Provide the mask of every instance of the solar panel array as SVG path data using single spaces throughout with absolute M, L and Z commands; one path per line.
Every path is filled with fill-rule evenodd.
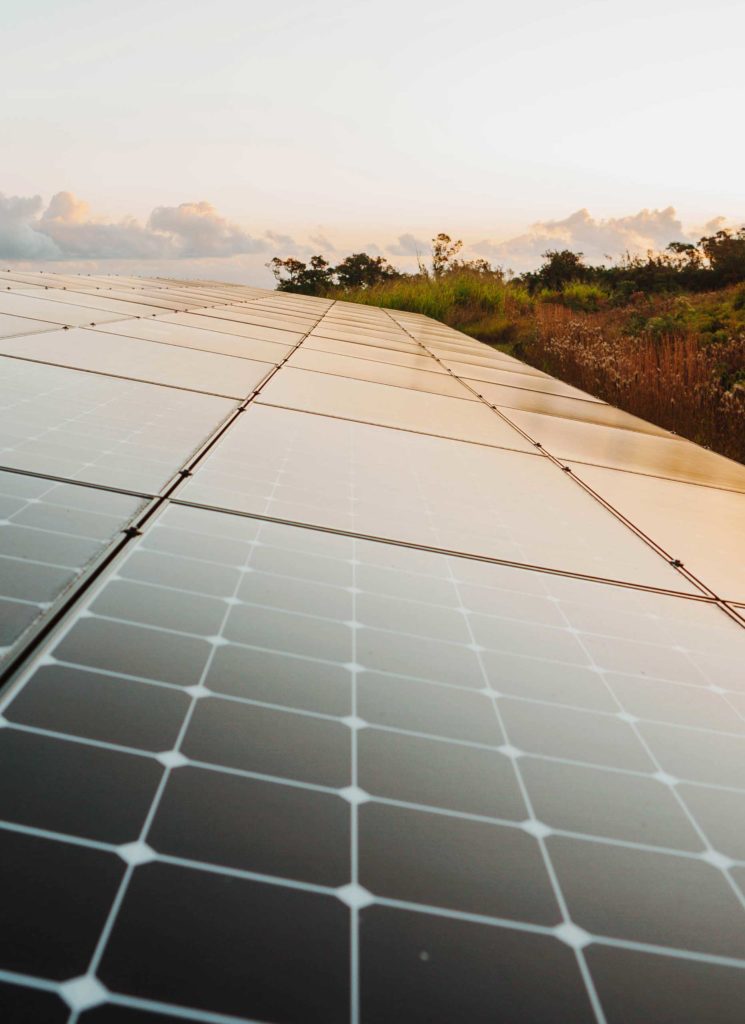
M 225 284 L 9 272 L 0 291 L 0 612 L 6 685 L 0 693 L 0 1019 L 9 1024 L 174 1024 L 178 1021 L 349 1024 L 485 1022 L 740 1024 L 745 1000 L 745 469 L 420 315 Z

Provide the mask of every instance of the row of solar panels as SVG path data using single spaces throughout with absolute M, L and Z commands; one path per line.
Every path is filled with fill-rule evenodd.
M 741 534 L 745 470 L 421 316 L 224 285 L 7 273 L 0 294 L 2 420 L 0 557 L 8 682 L 0 704 L 0 844 L 7 926 L 0 935 L 0 1003 L 9 1021 L 162 1024 L 177 1020 L 338 1022 L 563 1021 L 740 1021 L 745 989 L 745 705 Z

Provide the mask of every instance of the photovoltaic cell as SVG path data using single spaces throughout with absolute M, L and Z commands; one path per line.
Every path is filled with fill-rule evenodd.
M 67 310 L 94 293 L 102 303 L 153 306 L 156 316 L 131 317 L 100 331 L 54 331 L 61 357 L 96 339 L 87 372 L 4 357 L 2 460 L 18 472 L 0 472 L 0 613 L 21 664 L 0 693 L 0 870 L 5 892 L 0 940 L 0 1017 L 14 1024 L 255 1024 L 364 1024 L 532 1021 L 541 1024 L 741 1024 L 745 982 L 745 694 L 737 549 L 738 467 L 677 438 L 671 442 L 536 370 L 418 315 L 236 286 L 120 278 L 13 274 L 2 283 L 63 294 Z M 589 446 L 625 434 L 621 472 L 576 456 L 569 473 L 460 382 L 482 373 L 503 412 Z M 297 353 L 229 423 L 253 364 L 274 371 L 298 342 Z M 221 381 L 232 400 L 181 389 Z M 121 550 L 104 565 L 97 558 L 117 536 Z M 674 446 L 682 461 L 660 460 L 660 445 Z M 32 620 L 49 631 L 15 638 Z M 180 478 L 166 498 L 145 496 Z M 159 384 L 112 377 L 153 375 Z M 48 617 L 68 600 L 58 624 Z
M 73 326 L 123 319 L 127 314 L 102 310 L 84 305 L 84 297 L 81 295 L 81 305 L 73 305 L 51 301 L 47 298 L 0 292 L 0 313 L 18 316 L 55 324 Z
M 133 490 L 158 491 L 212 429 L 228 415 L 235 404 L 225 399 L 27 361 L 3 358 L 0 385 L 0 465 Z
M 67 332 L 51 332 L 0 341 L 0 353 L 20 358 L 142 381 L 235 398 L 245 398 L 256 384 L 269 372 L 267 363 L 227 355 L 190 349 L 187 359 L 178 346 L 155 345 L 135 338 L 104 335 L 92 330 L 75 330 Z
M 0 472 L 0 660 L 9 653 L 20 637 L 73 581 L 83 568 L 120 532 L 142 504 L 137 499 L 120 494 L 53 482 L 29 475 Z
M 440 373 L 423 372 L 423 368 L 413 368 L 319 351 L 305 350 L 301 347 L 288 361 L 288 367 L 319 372 L 350 379 L 367 381 L 473 401 L 478 401 L 464 384 L 448 375 Z
M 21 335 L 33 334 L 46 331 L 52 331 L 56 329 L 56 325 L 37 320 L 5 314 L 0 314 L 0 338 L 8 338 Z
M 517 372 L 512 366 L 502 369 L 497 363 L 493 366 L 476 366 L 445 359 L 444 364 L 460 377 L 470 382 L 472 387 L 474 381 L 489 382 L 494 384 L 532 390 L 604 405 L 601 401 L 586 393 L 547 376 Z M 538 376 L 542 379 L 525 379 Z
M 648 475 L 737 490 L 745 490 L 745 467 L 676 437 L 655 436 L 632 429 L 623 429 L 516 409 L 505 410 L 507 416 L 554 455 L 564 460 L 594 464 Z
M 215 331 L 164 323 L 158 319 L 153 320 L 130 320 L 115 324 L 102 326 L 99 331 L 113 334 L 171 345 L 277 364 L 289 353 L 291 346 L 263 340 L 229 335 Z
M 406 391 L 365 380 L 344 378 L 287 367 L 279 372 L 262 392 L 261 401 L 268 404 L 431 434 L 521 450 L 530 450 L 530 446 L 517 431 L 495 418 L 492 412 L 480 403 L 470 402 L 463 408 L 455 398 L 412 390 Z
M 649 585 L 690 591 L 692 587 L 542 457 L 325 417 L 256 405 L 226 434 L 181 494 L 189 501 L 432 546 L 624 580 L 642 580 Z M 583 532 L 575 530 L 578 517 L 583 520 Z
M 708 584 L 719 595 L 733 601 L 745 600 L 745 496 L 738 485 L 738 491 L 699 486 L 694 483 L 618 472 L 593 466 L 575 464 L 574 469 L 578 476 L 601 493 L 662 546 Z

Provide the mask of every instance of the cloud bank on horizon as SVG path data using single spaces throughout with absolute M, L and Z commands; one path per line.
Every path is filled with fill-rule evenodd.
M 583 254 L 590 263 L 609 262 L 626 253 L 643 253 L 662 250 L 671 242 L 694 242 L 704 235 L 713 233 L 727 225 L 727 219 L 720 216 L 697 228 L 686 230 L 671 205 L 661 210 L 644 209 L 633 215 L 617 218 L 595 219 L 587 209 L 580 209 L 562 220 L 548 220 L 533 224 L 528 232 L 503 242 L 484 240 L 471 244 L 470 248 L 479 255 L 502 262 L 514 262 L 519 270 L 532 268 L 547 249 L 570 249 Z
M 100 261 L 138 261 L 162 272 L 180 261 L 190 261 L 189 271 L 194 274 L 196 261 L 213 274 L 224 268 L 230 278 L 257 272 L 271 255 L 307 257 L 313 251 L 334 258 L 341 250 L 325 234 L 312 234 L 301 244 L 288 235 L 268 230 L 256 236 L 220 215 L 213 205 L 205 201 L 155 207 L 144 224 L 131 216 L 112 223 L 92 216 L 87 204 L 69 192 L 57 192 L 46 206 L 40 196 L 25 197 L 0 195 L 0 258 L 15 262 L 85 264 L 87 270 Z M 566 248 L 583 253 L 589 262 L 607 262 L 623 254 L 661 250 L 672 241 L 694 241 L 727 225 L 725 217 L 718 217 L 695 229 L 685 229 L 672 205 L 660 210 L 646 210 L 620 218 L 596 219 L 584 208 L 563 219 L 536 222 L 523 234 L 499 242 L 487 238 L 467 243 L 468 252 L 519 272 L 536 267 L 547 249 Z M 368 252 L 402 258 L 408 264 L 429 253 L 430 242 L 405 232 L 392 243 L 369 243 L 356 247 Z
M 184 203 L 175 207 L 160 206 L 155 208 L 144 225 L 131 216 L 112 224 L 91 217 L 88 205 L 69 192 L 55 193 L 45 209 L 41 197 L 6 197 L 0 193 L 0 257 L 16 260 L 117 259 L 174 259 L 231 256 L 268 251 L 272 244 L 293 240 L 274 237 L 254 238 L 237 225 L 226 220 L 207 202 Z

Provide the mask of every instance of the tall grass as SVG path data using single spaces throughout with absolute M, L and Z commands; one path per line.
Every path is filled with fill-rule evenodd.
M 528 344 L 520 347 L 519 354 L 532 364 L 616 406 L 735 459 L 745 462 L 745 388 L 741 381 L 745 360 L 745 332 L 704 344 L 698 335 L 689 331 L 653 336 L 624 333 L 620 315 L 581 316 L 562 306 L 546 305 L 539 307 L 536 314 L 537 329 Z
M 351 301 L 424 314 L 489 343 L 503 345 L 527 339 L 526 330 L 532 329 L 533 301 L 524 287 L 503 280 L 498 274 L 486 274 L 464 269 L 449 272 L 439 277 L 420 275 L 401 278 L 363 289 L 342 290 L 336 288 L 329 294 Z

